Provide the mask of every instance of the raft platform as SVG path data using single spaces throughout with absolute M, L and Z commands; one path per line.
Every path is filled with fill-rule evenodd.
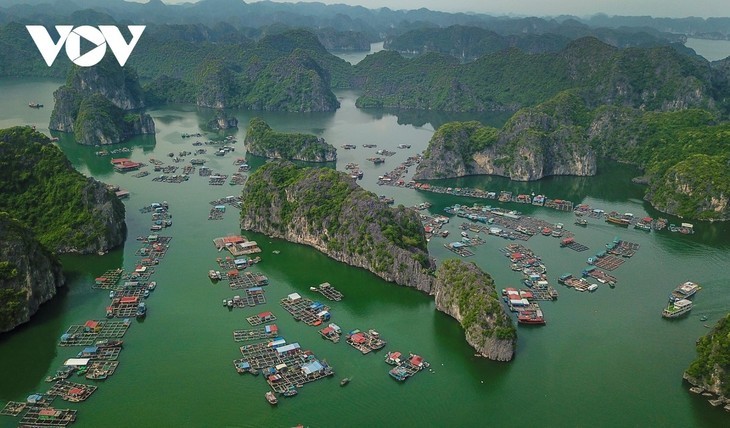
M 93 345 L 98 339 L 107 339 L 120 338 L 124 336 L 130 326 L 130 322 L 126 321 L 91 320 L 83 325 L 71 325 L 62 336 L 59 345 L 64 347 L 71 346 L 86 346 Z
M 296 292 L 284 298 L 280 301 L 282 307 L 294 317 L 295 321 L 302 321 L 306 324 L 312 326 L 317 326 L 330 319 L 329 307 L 319 302 L 315 302 L 310 299 L 299 296 Z
M 615 277 L 598 269 L 593 269 L 586 272 L 586 276 L 591 277 L 604 284 L 615 285 L 619 280 Z
M 27 427 L 64 427 L 74 422 L 76 419 L 77 410 L 67 409 L 57 409 L 45 406 L 36 406 L 32 407 L 29 407 L 27 412 L 22 417 L 18 426 Z
M 254 373 L 261 371 L 266 377 L 266 381 L 275 392 L 282 393 L 300 388 L 305 384 L 334 375 L 334 371 L 325 360 L 319 360 L 310 351 L 302 350 L 298 343 L 284 345 L 285 341 L 281 339 L 282 344 L 276 346 L 272 343 L 265 343 L 241 346 L 240 350 L 243 358 L 234 361 L 234 366 L 239 373 L 249 372 Z
M 9 401 L 1 411 L 0 409 L 0 415 L 7 416 L 11 416 L 16 417 L 25 410 L 29 403 L 21 402 Z
M 238 342 L 258 340 L 265 339 L 269 339 L 277 337 L 279 333 L 278 327 L 274 324 L 270 325 L 267 325 L 262 328 L 239 330 L 234 330 L 233 333 L 234 341 Z
M 91 395 L 97 388 L 96 386 L 71 382 L 63 380 L 60 380 L 55 383 L 47 393 L 49 395 L 55 395 L 66 401 L 73 402 L 79 402 L 84 401 L 90 397 Z
M 566 245 L 565 247 L 573 250 L 579 252 L 585 251 L 589 249 L 589 247 L 584 245 L 577 242 L 573 242 L 573 243 Z
M 335 301 L 339 301 L 343 298 L 343 294 L 339 291 L 334 288 L 330 283 L 326 282 L 321 284 L 316 288 L 310 290 L 321 293 L 325 297 L 330 300 Z
M 232 306 L 227 306 L 233 308 L 240 308 L 253 307 L 259 305 L 265 304 L 266 302 L 264 291 L 261 287 L 254 287 L 245 290 L 245 296 L 236 295 L 231 299 L 226 300 L 232 303 Z
M 108 270 L 103 274 L 95 279 L 95 282 L 92 288 L 99 289 L 107 289 L 112 287 L 116 285 L 122 277 L 124 271 L 120 268 Z
M 363 332 L 357 329 L 355 329 L 348 334 L 346 341 L 354 348 L 358 350 L 363 354 L 366 354 L 372 351 L 383 348 L 388 343 L 381 339 L 378 333 L 371 329 L 367 332 Z
M 397 365 L 393 369 L 389 370 L 389 375 L 398 381 L 404 381 L 409 377 L 413 376 L 424 369 L 430 367 L 430 364 L 421 357 L 414 354 L 410 354 L 408 359 L 401 360 L 397 359 Z
M 119 364 L 119 361 L 91 361 L 87 367 L 86 378 L 92 380 L 102 380 L 114 374 Z
M 241 274 L 238 270 L 231 270 L 223 277 L 229 281 L 229 285 L 232 290 L 239 289 L 245 289 L 265 286 L 268 285 L 268 279 L 265 275 L 248 271 Z
M 613 255 L 607 255 L 598 259 L 592 264 L 595 266 L 602 269 L 610 271 L 614 270 L 626 261 L 622 258 L 620 258 Z
M 251 316 L 245 319 L 253 326 L 264 324 L 265 322 L 274 321 L 278 318 L 272 313 L 270 312 L 264 312 L 257 315 Z

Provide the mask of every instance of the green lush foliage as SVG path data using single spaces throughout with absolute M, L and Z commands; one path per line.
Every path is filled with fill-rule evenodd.
M 535 105 L 546 101 L 562 91 L 573 89 L 593 108 L 603 104 L 623 105 L 652 110 L 667 109 L 677 101 L 696 107 L 708 107 L 723 103 L 729 92 L 718 69 L 713 71 L 706 61 L 681 54 L 669 47 L 616 49 L 593 38 L 584 38 L 572 42 L 561 52 L 530 54 L 515 48 L 485 55 L 470 63 L 460 65 L 454 57 L 430 53 L 408 60 L 393 52 L 378 52 L 354 66 L 354 83 L 364 91 L 357 105 L 363 107 L 375 106 L 456 111 L 516 110 L 521 107 Z
M 15 322 L 24 309 L 27 299 L 27 292 L 24 290 L 17 290 L 13 288 L 2 288 L 2 281 L 0 278 L 0 330 L 5 330 Z
M 474 154 L 487 148 L 496 143 L 499 131 L 495 128 L 485 126 L 476 121 L 470 121 L 468 122 L 449 122 L 439 127 L 432 138 L 432 140 L 441 139 L 444 141 L 444 149 L 451 151 L 456 151 L 460 155 L 464 162 L 468 164 L 471 160 Z M 425 155 L 427 159 L 430 155 L 428 149 Z
M 730 396 L 730 313 L 715 324 L 711 332 L 699 339 L 696 346 L 697 353 L 697 357 L 691 364 L 687 370 L 687 374 L 708 385 L 712 384 L 711 376 L 715 374 L 719 375 L 720 384 L 720 388 L 724 396 Z
M 429 264 L 427 257 L 427 245 L 421 223 L 415 214 L 402 206 L 392 209 L 380 201 L 377 196 L 360 188 L 345 174 L 329 168 L 300 168 L 290 163 L 270 162 L 258 169 L 248 180 L 243 193 L 243 204 L 246 211 L 262 213 L 273 221 L 272 205 L 280 208 L 280 222 L 274 226 L 284 229 L 294 220 L 303 218 L 312 230 L 322 231 L 322 237 L 330 249 L 337 251 L 344 249 L 357 254 L 367 253 L 374 261 L 375 266 L 384 270 L 393 264 L 393 257 L 379 240 L 383 238 L 400 248 L 411 251 L 415 249 L 414 259 L 424 266 Z M 378 230 L 369 230 L 373 224 L 378 225 Z
M 85 198 L 88 191 L 88 180 L 74 169 L 64 154 L 43 135 L 27 127 L 16 127 L 0 131 L 0 192 L 3 196 L 0 200 L 0 211 L 6 211 L 13 217 L 19 219 L 36 234 L 40 242 L 49 248 L 55 248 L 61 245 L 82 248 L 87 246 L 105 232 L 103 224 L 95 215 Z M 95 233 L 87 234 L 83 232 L 90 224 Z
M 462 317 L 461 324 L 466 331 L 470 331 L 477 326 L 482 332 L 482 343 L 486 338 L 493 337 L 504 340 L 516 339 L 516 330 L 511 320 L 504 312 L 495 289 L 493 279 L 473 264 L 467 264 L 457 259 L 449 259 L 440 264 L 436 274 L 438 281 L 448 287 L 449 305 L 455 299 Z
M 278 157 L 289 160 L 299 160 L 311 162 L 321 162 L 334 160 L 336 149 L 325 141 L 312 134 L 292 133 L 282 133 L 274 131 L 263 119 L 256 117 L 250 120 L 246 133 L 245 143 L 249 152 L 257 156 L 272 157 Z

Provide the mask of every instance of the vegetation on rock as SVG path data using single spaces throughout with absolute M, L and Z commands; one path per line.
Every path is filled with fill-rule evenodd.
M 330 144 L 326 143 L 323 139 L 311 134 L 293 133 L 283 133 L 274 131 L 263 119 L 257 117 L 250 119 L 244 142 L 249 153 L 259 156 L 276 159 L 297 160 L 311 162 L 327 162 L 336 160 L 336 149 Z
M 61 150 L 50 142 L 48 138 L 27 126 L 0 130 L 0 195 L 0 211 L 5 211 L 22 222 L 34 232 L 41 243 L 54 251 L 88 253 L 108 250 L 122 243 L 124 239 L 124 206 L 119 199 L 100 182 L 84 176 L 75 170 Z
M 697 357 L 690 365 L 684 376 L 693 383 L 719 395 L 730 397 L 730 313 L 718 321 L 718 322 L 710 332 L 699 339 L 696 346 L 697 352 Z

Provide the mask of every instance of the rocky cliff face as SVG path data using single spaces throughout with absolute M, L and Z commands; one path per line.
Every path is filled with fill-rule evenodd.
M 54 92 L 54 108 L 51 115 L 49 129 L 64 132 L 74 132 L 77 142 L 84 145 L 111 144 L 123 141 L 134 135 L 147 134 L 154 134 L 155 130 L 153 119 L 148 115 L 137 111 L 145 106 L 141 89 L 135 72 L 127 68 L 123 68 L 105 59 L 96 66 L 84 68 L 74 66 L 67 79 L 67 83 Z
M 327 168 L 298 168 L 289 162 L 277 161 L 266 164 L 253 174 L 244 186 L 241 219 L 241 229 L 250 230 L 314 247 L 332 258 L 350 265 L 367 269 L 383 279 L 431 293 L 433 278 L 429 273 L 434 263 L 429 259 L 422 227 L 417 212 L 403 208 L 393 209 L 379 200 L 377 196 L 362 189 L 344 174 Z
M 336 149 L 322 138 L 309 134 L 276 132 L 264 121 L 260 118 L 252 118 L 249 123 L 244 141 L 247 151 L 254 155 L 274 159 L 297 160 L 309 162 L 332 162 L 336 160 Z
M 38 309 L 41 304 L 51 299 L 56 293 L 57 288 L 63 285 L 64 279 L 60 264 L 38 241 L 30 230 L 22 226 L 6 213 L 0 211 L 0 333 L 8 331 L 23 323 L 27 322 Z
M 689 383 L 715 395 L 714 399 L 719 399 L 723 403 L 730 403 L 730 365 L 730 313 L 723 318 L 721 318 L 711 331 L 697 341 L 697 359 L 693 361 L 683 376 Z
M 107 251 L 122 244 L 125 238 L 125 209 L 121 201 L 101 183 L 92 178 L 88 178 L 76 171 L 59 148 L 52 144 L 46 136 L 28 127 L 16 127 L 0 131 L 0 211 L 6 211 L 15 218 L 20 220 L 35 233 L 37 239 L 47 248 L 55 252 L 94 253 Z
M 215 117 L 208 122 L 207 125 L 208 128 L 215 131 L 229 129 L 238 127 L 238 119 L 232 116 L 229 116 L 226 112 L 222 110 L 218 110 Z
M 715 220 L 730 220 L 730 160 L 723 156 L 713 156 L 698 154 L 689 157 L 673 166 L 663 175 L 651 178 L 648 192 L 644 198 L 661 211 L 681 217 Z
M 464 327 L 467 342 L 482 356 L 492 360 L 503 361 L 509 361 L 513 358 L 516 338 L 516 331 L 510 318 L 499 301 L 492 278 L 481 270 L 473 263 L 465 263 L 456 259 L 451 259 L 443 262 L 436 272 L 436 279 L 432 292 L 435 296 L 436 308 L 456 319 Z
M 443 125 L 448 131 L 437 130 L 431 140 L 423 162 L 418 167 L 413 179 L 432 179 L 481 174 L 505 176 L 513 180 L 530 181 L 553 175 L 574 175 L 581 176 L 594 175 L 596 171 L 596 155 L 588 143 L 583 128 L 575 125 L 569 118 L 551 115 L 536 109 L 526 109 L 519 112 L 499 131 L 471 122 L 460 124 L 455 123 Z

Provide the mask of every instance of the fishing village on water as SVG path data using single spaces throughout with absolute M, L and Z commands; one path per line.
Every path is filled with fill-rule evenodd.
M 69 283 L 62 310 L 46 312 L 0 344 L 0 363 L 16 368 L 0 402 L 1 426 L 102 426 L 111 419 L 142 426 L 161 420 L 163 425 L 270 426 L 474 425 L 474 413 L 500 414 L 516 403 L 529 403 L 528 417 L 545 417 L 548 425 L 591 423 L 591 419 L 574 420 L 575 409 L 562 409 L 570 397 L 589 413 L 623 425 L 646 424 L 647 407 L 662 409 L 658 426 L 675 419 L 688 426 L 719 426 L 730 407 L 721 397 L 682 381 L 682 372 L 695 356 L 695 341 L 726 314 L 727 301 L 722 288 L 728 277 L 718 268 L 728 263 L 728 225 L 718 222 L 690 221 L 660 213 L 641 199 L 642 187 L 630 181 L 637 173 L 631 166 L 613 163 L 597 177 L 555 177 L 528 184 L 491 176 L 428 181 L 412 179 L 435 126 L 400 124 L 396 116 L 356 110 L 351 92 L 342 91 L 340 116 L 354 124 L 343 128 L 332 116 L 293 118 L 275 113 L 262 114 L 278 128 L 293 132 L 317 130 L 337 148 L 337 161 L 320 167 L 337 169 L 386 205 L 416 213 L 436 267 L 452 259 L 479 266 L 494 280 L 497 301 L 517 332 L 513 361 L 491 361 L 472 343 L 456 318 L 437 310 L 437 292 L 398 286 L 367 271 L 331 259 L 314 248 L 241 228 L 242 192 L 250 176 L 269 162 L 245 152 L 243 128 L 214 133 L 201 128 L 211 111 L 170 105 L 150 111 L 159 123 L 156 138 L 139 137 L 112 149 L 78 146 L 70 135 L 52 133 L 75 168 L 104 182 L 125 203 L 127 227 L 125 246 L 105 254 L 62 256 Z M 23 122 L 46 132 L 42 109 L 33 108 Z M 493 424 L 504 427 L 515 421 L 503 414 Z M 256 117 L 255 112 L 233 111 L 240 118 Z M 17 357 L 9 349 L 36 349 Z M 51 104 L 41 93 L 32 99 Z M 385 129 L 368 132 L 376 124 Z

